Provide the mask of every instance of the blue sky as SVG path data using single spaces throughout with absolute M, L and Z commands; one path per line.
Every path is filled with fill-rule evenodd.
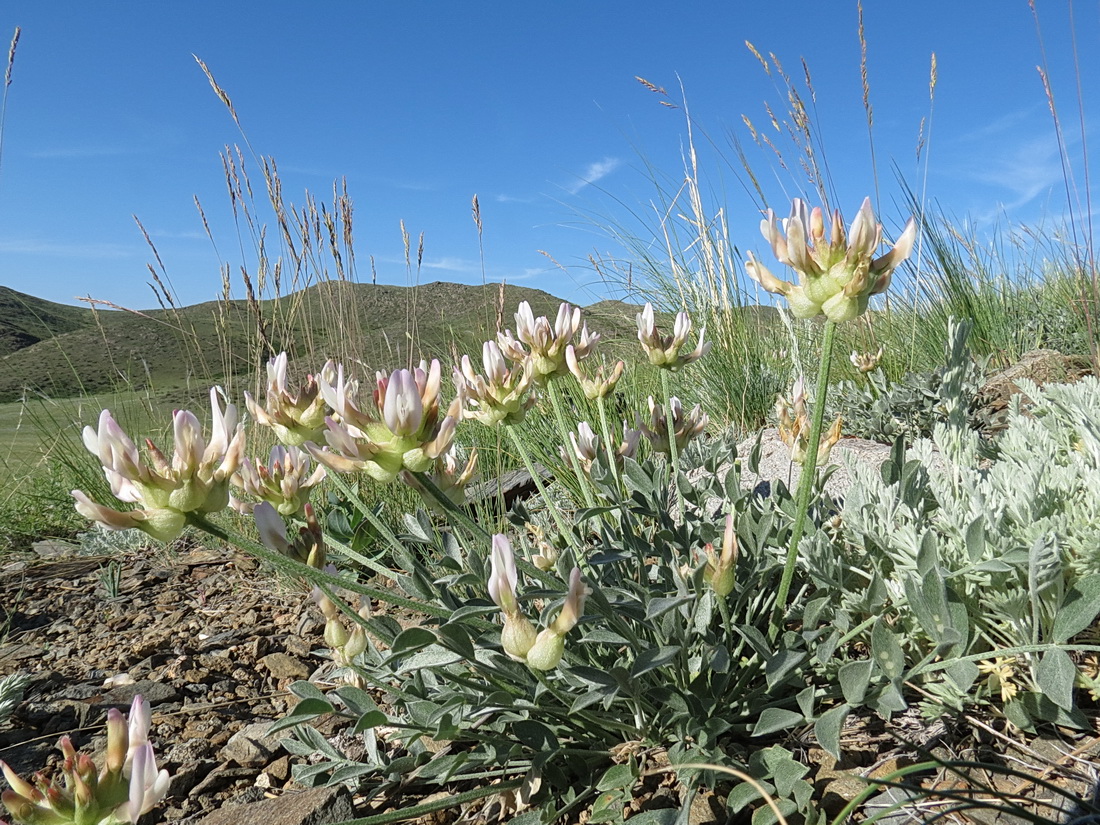
M 84 294 L 134 308 L 155 306 L 146 265 L 153 258 L 131 216 L 138 215 L 154 241 L 182 304 L 218 298 L 223 263 L 236 272 L 242 258 L 218 153 L 242 138 L 193 59 L 201 56 L 232 99 L 253 149 L 279 163 L 287 200 L 300 205 L 307 189 L 327 200 L 334 179 L 346 176 L 355 207 L 358 279 L 370 281 L 369 256 L 374 256 L 379 283 L 408 284 L 399 221 L 426 244 L 420 279 L 482 283 L 483 273 L 469 202 L 477 193 L 484 221 L 484 278 L 537 287 L 584 305 L 610 294 L 587 265 L 587 256 L 624 254 L 601 227 L 615 223 L 644 238 L 655 193 L 654 175 L 673 185 L 682 177 L 685 112 L 664 107 L 634 76 L 662 85 L 678 100 L 681 83 L 696 126 L 721 145 L 736 134 L 778 212 L 801 185 L 753 144 L 741 115 L 766 132 L 765 100 L 781 116 L 784 100 L 743 41 L 774 54 L 797 79 L 805 57 L 813 77 L 820 128 L 840 206 L 849 218 L 873 186 L 860 78 L 855 2 L 640 4 L 636 2 L 329 2 L 308 7 L 299 2 L 48 2 L 9 0 L 0 7 L 0 38 L 23 27 L 7 102 L 0 176 L 0 284 L 65 304 Z M 927 0 L 917 5 L 867 0 L 864 14 L 882 216 L 889 230 L 904 221 L 893 165 L 913 187 L 923 186 L 925 166 L 915 158 L 921 119 L 929 117 L 929 57 L 937 54 L 938 84 L 926 152 L 928 196 L 961 220 L 1036 223 L 1061 216 L 1066 198 L 1052 122 L 1036 67 L 1043 59 L 1027 0 Z M 1094 2 L 1067 3 L 1038 0 L 1044 46 L 1078 181 L 1083 179 L 1071 32 L 1079 48 L 1086 128 L 1095 116 L 1100 74 L 1100 11 Z M 715 202 L 724 204 L 737 245 L 772 261 L 757 230 L 759 204 L 745 194 L 733 167 L 704 150 L 701 157 Z M 206 211 L 218 247 L 207 240 L 194 205 L 196 195 Z

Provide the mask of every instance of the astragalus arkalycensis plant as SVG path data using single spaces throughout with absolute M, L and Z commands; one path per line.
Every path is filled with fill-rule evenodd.
M 560 306 L 553 325 L 546 316 L 535 317 L 528 301 L 522 301 L 515 316 L 516 332 L 508 330 L 498 333 L 497 340 L 501 352 L 515 364 L 530 363 L 534 379 L 540 385 L 567 373 L 566 348 L 574 344 L 576 358 L 582 360 L 588 356 L 598 341 L 600 335 L 589 333 L 580 309 L 563 302 Z
M 688 441 L 697 434 L 687 419 L 683 419 L 684 426 L 677 430 L 678 418 L 682 417 L 678 400 L 672 396 L 668 372 L 679 369 L 700 359 L 711 349 L 711 342 L 704 342 L 705 328 L 701 330 L 695 350 L 685 352 L 684 348 L 693 324 L 685 311 L 677 312 L 672 335 L 665 335 L 658 330 L 652 303 L 647 303 L 636 317 L 638 338 L 651 364 L 660 368 L 661 386 L 664 399 L 663 421 L 664 427 L 664 439 L 655 436 L 658 420 L 653 397 L 649 398 L 651 418 L 654 425 L 651 429 L 639 426 L 657 450 L 668 454 L 676 490 L 678 510 L 682 515 L 684 504 L 676 474 L 679 463 L 678 457 L 685 434 Z M 700 411 L 698 407 L 689 418 L 700 420 L 699 433 L 707 423 L 705 416 L 699 418 Z
M 916 237 L 916 222 L 911 218 L 895 244 L 886 255 L 875 257 L 883 239 L 883 227 L 875 218 L 870 202 L 866 197 L 846 234 L 839 209 L 833 212 L 830 229 L 826 231 L 824 214 L 820 206 L 810 210 L 802 199 L 793 199 L 791 216 L 784 221 L 781 230 L 774 212 L 770 208 L 761 223 L 761 232 L 770 245 L 777 260 L 795 270 L 798 284 L 778 279 L 750 253 L 745 268 L 750 277 L 769 292 L 784 296 L 793 315 L 807 320 L 823 314 L 826 318 L 814 405 L 814 413 L 803 455 L 803 466 L 816 468 L 836 329 L 836 324 L 853 320 L 866 312 L 871 296 L 886 292 L 894 271 L 911 253 Z M 805 472 L 800 479 L 791 541 L 780 587 L 773 636 L 777 633 L 786 606 L 809 505 L 814 472 Z
M 128 720 L 116 709 L 109 709 L 107 717 L 107 747 L 102 769 L 98 769 L 90 756 L 76 751 L 68 737 L 62 737 L 59 743 L 64 759 L 60 769 L 61 778 L 48 779 L 39 772 L 31 783 L 19 777 L 6 763 L 0 762 L 5 777 L 10 787 L 0 798 L 16 824 L 23 825 L 114 825 L 118 823 L 137 823 L 140 817 L 158 804 L 166 795 L 170 778 L 166 769 L 158 772 L 152 744 L 148 740 L 151 717 L 148 702 L 138 694 L 133 701 Z
M 488 582 L 489 595 L 502 612 L 501 645 L 507 655 L 516 660 L 525 662 L 532 670 L 549 671 L 557 667 L 565 650 L 565 637 L 576 625 L 583 613 L 587 589 L 582 580 L 579 568 L 574 567 L 570 573 L 568 593 L 556 619 L 538 632 L 518 604 L 516 591 L 518 578 L 512 546 L 506 536 L 497 533 L 492 539 L 491 570 Z
M 518 424 L 535 402 L 533 362 L 529 359 L 522 360 L 510 368 L 498 344 L 494 341 L 486 341 L 483 345 L 482 355 L 483 373 L 477 373 L 468 354 L 463 356 L 453 372 L 453 380 L 458 394 L 463 400 L 465 405 L 461 413 L 463 418 L 476 420 L 487 426 L 499 424 L 511 425 Z
M 138 508 L 122 511 L 94 502 L 81 490 L 71 492 L 81 515 L 116 530 L 137 528 L 162 541 L 170 541 L 180 535 L 190 516 L 201 516 L 223 510 L 229 503 L 231 478 L 238 468 L 244 447 L 244 428 L 237 421 L 236 407 L 230 403 L 222 410 L 216 388 L 210 391 L 212 419 L 210 440 L 206 440 L 197 417 L 189 411 L 179 410 L 173 414 L 174 450 L 170 460 L 150 439 L 146 439 L 145 458 L 107 410 L 102 411 L 97 430 L 87 426 L 83 432 L 84 445 L 100 461 L 112 494 L 121 502 L 139 504 Z
M 697 403 L 690 412 L 684 410 L 681 400 L 675 396 L 671 396 L 664 408 L 660 404 L 654 397 L 650 396 L 648 402 L 649 417 L 648 422 L 639 415 L 637 419 L 637 429 L 649 441 L 654 452 L 676 456 L 704 431 L 709 422 L 709 417 Z
M 777 400 L 775 410 L 778 423 L 778 431 L 780 438 L 790 450 L 792 463 L 804 465 L 806 458 L 811 426 L 806 406 L 804 380 L 801 375 L 794 385 L 790 399 L 780 396 Z M 816 459 L 816 465 L 825 464 L 829 459 L 832 449 L 841 437 L 842 419 L 838 414 L 829 431 L 820 443 Z
M 696 347 L 691 351 L 683 352 L 692 328 L 692 323 L 688 314 L 682 311 L 676 314 L 672 335 L 665 335 L 660 332 L 656 324 L 654 309 L 651 303 L 646 303 L 641 313 L 637 315 L 638 338 L 651 364 L 664 369 L 678 369 L 699 359 L 710 351 L 712 344 L 704 340 L 706 329 L 701 330 Z
M 570 447 L 581 470 L 587 475 L 591 475 L 593 464 L 597 462 L 601 454 L 601 440 L 588 423 L 583 421 L 578 424 L 576 433 L 570 432 Z M 642 434 L 641 429 L 629 429 L 624 422 L 623 431 L 623 440 L 609 451 L 614 472 L 620 472 L 626 458 L 635 458 Z M 561 449 L 563 459 L 568 463 L 565 453 L 568 448 L 564 446 Z
M 750 254 L 746 267 L 748 274 L 766 290 L 785 297 L 794 316 L 809 319 L 820 314 L 837 323 L 852 320 L 865 312 L 871 296 L 885 292 L 889 286 L 893 272 L 910 254 L 916 238 L 916 222 L 911 218 L 898 240 L 886 255 L 875 257 L 883 239 L 883 226 L 876 220 L 869 198 L 866 198 L 846 234 L 839 209 L 833 211 L 830 232 L 826 233 L 823 211 L 819 206 L 810 211 L 803 200 L 794 198 L 790 217 L 784 220 L 781 232 L 775 213 L 770 208 L 761 223 L 761 231 L 778 261 L 791 267 L 798 274 L 798 285 L 776 277 Z

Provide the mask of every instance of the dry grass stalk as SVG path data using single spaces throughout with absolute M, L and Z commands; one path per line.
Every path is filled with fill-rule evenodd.
M 7 64 L 5 74 L 5 87 L 11 86 L 12 73 L 17 46 L 21 35 L 21 27 L 16 26 L 9 46 Z

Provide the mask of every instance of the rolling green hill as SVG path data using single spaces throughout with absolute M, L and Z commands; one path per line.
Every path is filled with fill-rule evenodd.
M 435 356 L 448 365 L 457 353 L 479 358 L 481 344 L 501 326 L 514 328 L 514 313 L 520 301 L 528 300 L 536 314 L 555 315 L 560 300 L 539 290 L 507 285 L 501 300 L 499 285 L 474 286 L 439 282 L 410 288 L 328 281 L 291 295 L 250 305 L 247 301 L 210 302 L 178 309 L 139 312 L 82 308 L 55 304 L 0 286 L 0 402 L 17 400 L 26 389 L 58 399 L 121 389 L 149 389 L 178 398 L 201 396 L 212 382 L 252 384 L 264 361 L 283 348 L 303 371 L 317 370 L 329 356 L 350 365 L 362 377 L 377 369 L 390 369 Z M 633 340 L 635 306 L 606 300 L 585 310 L 591 327 L 611 343 Z

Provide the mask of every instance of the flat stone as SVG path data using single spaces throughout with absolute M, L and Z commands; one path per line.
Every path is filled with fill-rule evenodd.
M 71 543 L 55 539 L 49 539 L 32 543 L 32 551 L 41 558 L 64 558 L 76 555 L 79 551 L 80 547 Z
M 265 734 L 271 724 L 267 722 L 259 722 L 248 725 L 232 736 L 218 754 L 221 760 L 234 762 L 243 767 L 262 767 L 270 762 L 280 747 L 277 740 Z
M 227 805 L 198 821 L 197 825 L 331 825 L 353 819 L 354 811 L 351 796 L 343 786 L 337 786 L 285 793 L 278 798 L 245 804 Z
M 293 678 L 298 679 L 307 679 L 312 669 L 298 658 L 284 653 L 275 652 L 262 657 L 260 661 L 268 670 L 272 677 L 279 679 Z
M 132 684 L 119 686 L 103 694 L 101 704 L 124 706 L 130 705 L 136 695 L 140 694 L 154 707 L 159 704 L 177 700 L 179 696 L 178 690 L 172 685 L 167 683 L 148 680 L 142 680 Z

